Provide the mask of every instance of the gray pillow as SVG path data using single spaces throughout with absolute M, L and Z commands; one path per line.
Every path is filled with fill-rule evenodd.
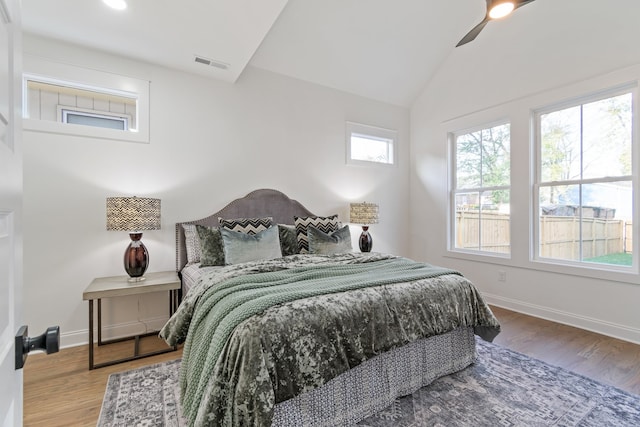
M 225 258 L 222 239 L 219 228 L 208 227 L 200 225 L 196 225 L 196 229 L 199 237 L 200 243 L 201 255 L 200 259 L 201 267 L 210 266 L 221 266 L 225 265 Z
M 253 261 L 272 259 L 282 257 L 279 238 L 278 227 L 271 227 L 254 235 L 233 231 L 223 228 L 220 231 L 222 237 L 225 259 L 227 265 Z
M 307 228 L 307 233 L 309 248 L 309 253 L 314 254 L 331 254 L 351 252 L 352 250 L 350 231 L 348 225 L 346 225 L 340 229 L 334 232 L 326 233 L 311 225 Z
M 296 232 L 295 226 L 291 225 L 282 224 L 278 224 L 280 243 L 281 248 L 282 256 L 294 255 L 299 253 L 299 249 Z

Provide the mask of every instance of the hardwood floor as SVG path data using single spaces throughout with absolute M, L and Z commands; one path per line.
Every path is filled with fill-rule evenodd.
M 613 385 L 623 390 L 640 395 L 640 345 L 635 344 L 565 325 L 533 317 L 496 307 L 491 308 L 501 324 L 502 330 L 494 342 L 516 351 L 597 380 L 605 384 Z
M 496 307 L 491 307 L 502 326 L 502 331 L 494 342 L 514 350 L 595 379 L 603 383 L 610 384 L 632 393 L 640 394 L 640 346 L 616 339 L 571 327 L 517 313 Z M 46 356 L 41 354 L 29 356 L 24 371 L 24 426 L 96 426 L 107 381 L 109 374 L 178 358 L 182 355 L 183 350 L 89 371 L 87 345 L 63 350 L 56 354 Z M 106 349 L 101 347 L 99 357 L 125 357 L 130 350 L 131 343 L 122 343 Z M 154 346 L 154 342 L 147 342 L 146 346 Z
M 181 358 L 182 349 L 172 352 L 88 371 L 88 346 L 84 345 L 65 349 L 51 355 L 36 354 L 28 357 L 24 370 L 24 426 L 60 427 L 79 426 L 96 426 L 108 378 L 111 373 L 120 372 L 152 364 Z M 96 350 L 95 363 L 130 356 L 133 352 L 133 343 L 130 341 L 102 347 Z M 140 351 L 145 352 L 154 349 L 161 349 L 164 344 L 154 337 L 144 338 Z

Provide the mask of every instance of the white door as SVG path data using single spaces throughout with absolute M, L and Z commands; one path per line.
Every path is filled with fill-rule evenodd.
M 20 131 L 21 79 L 20 19 L 19 0 L 0 0 L 0 426 L 6 427 L 22 426 L 22 370 L 15 370 L 15 335 L 22 321 L 21 299 L 22 280 L 22 155 Z

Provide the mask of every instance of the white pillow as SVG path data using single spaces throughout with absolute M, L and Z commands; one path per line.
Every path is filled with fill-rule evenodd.
M 184 231 L 187 260 L 188 264 L 200 262 L 201 258 L 201 246 L 199 236 L 197 232 L 196 225 L 192 224 L 182 224 Z

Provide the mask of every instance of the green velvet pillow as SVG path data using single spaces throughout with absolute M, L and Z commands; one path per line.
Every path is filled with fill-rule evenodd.
M 211 266 L 221 266 L 225 265 L 225 257 L 222 238 L 218 228 L 202 226 L 203 225 L 196 225 L 196 229 L 199 237 L 201 253 L 200 260 L 200 267 Z
M 293 255 L 299 253 L 299 248 L 295 226 L 291 225 L 282 224 L 278 224 L 281 251 L 283 256 Z
M 220 233 L 222 237 L 225 260 L 226 265 L 236 264 L 253 261 L 273 259 L 282 257 L 279 238 L 278 227 L 271 227 L 253 235 L 229 230 L 224 228 L 220 229 Z
M 309 248 L 309 253 L 314 254 L 331 254 L 351 252 L 352 250 L 350 230 L 348 224 L 338 230 L 330 233 L 325 233 L 311 225 L 307 228 L 307 233 Z

